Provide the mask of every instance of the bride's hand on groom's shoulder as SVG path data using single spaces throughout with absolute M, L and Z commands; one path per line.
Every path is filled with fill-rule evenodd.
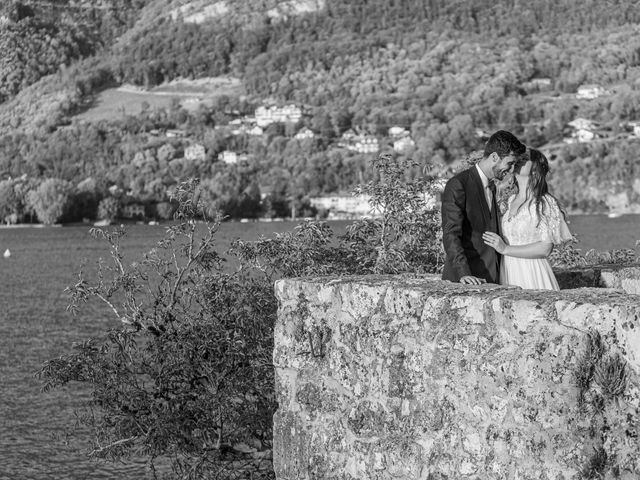
M 506 248 L 506 245 L 502 238 L 497 234 L 492 232 L 483 232 L 483 241 L 489 246 L 495 249 L 498 253 L 503 254 Z

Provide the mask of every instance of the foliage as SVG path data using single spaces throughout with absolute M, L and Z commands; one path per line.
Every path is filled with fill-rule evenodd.
M 407 181 L 405 175 L 418 163 L 388 155 L 380 155 L 372 164 L 379 174 L 379 178 L 357 189 L 355 193 L 369 196 L 372 211 L 379 215 L 370 220 L 355 223 L 347 230 L 346 241 L 351 243 L 355 264 L 372 265 L 373 273 L 395 273 L 411 270 L 422 272 L 437 271 L 444 261 L 444 253 L 441 240 L 439 211 L 434 200 L 438 185 L 422 177 Z M 429 199 L 433 200 L 430 206 L 426 203 Z
M 368 196 L 373 217 L 357 220 L 347 226 L 345 235 L 336 238 L 326 222 L 311 221 L 302 223 L 291 232 L 276 235 L 274 239 L 262 239 L 256 242 L 235 242 L 234 252 L 245 262 L 273 277 L 281 274 L 285 277 L 334 273 L 363 274 L 367 273 L 436 272 L 441 269 L 444 259 L 440 230 L 440 213 L 434 202 L 430 202 L 438 188 L 433 179 L 405 179 L 415 163 L 390 155 L 381 155 L 372 162 L 376 179 L 357 189 L 355 194 Z
M 98 205 L 98 211 L 97 215 L 99 219 L 104 220 L 113 220 L 119 217 L 121 207 L 120 202 L 117 198 L 113 197 L 108 197 L 101 200 Z
M 29 191 L 27 198 L 28 204 L 35 212 L 40 222 L 48 225 L 60 222 L 64 217 L 70 206 L 71 194 L 73 190 L 73 186 L 67 181 L 55 178 L 51 178 L 43 181 L 36 189 Z
M 29 180 L 26 176 L 15 179 L 11 178 L 0 181 L 0 221 L 8 223 L 17 223 L 24 220 L 32 211 L 28 204 L 28 194 L 31 189 L 35 188 L 34 182 Z
M 166 236 L 141 261 L 126 265 L 119 241 L 125 231 L 92 229 L 93 236 L 107 241 L 111 248 L 111 264 L 100 263 L 96 281 L 91 281 L 81 271 L 77 283 L 66 290 L 71 296 L 70 311 L 76 311 L 84 301 L 100 300 L 119 323 L 102 338 L 88 340 L 75 346 L 75 352 L 47 362 L 40 372 L 47 389 L 78 382 L 90 384 L 94 394 L 81 420 L 94 430 L 96 440 L 91 455 L 97 458 L 121 459 L 133 456 L 146 457 L 152 465 L 160 457 L 170 458 L 174 472 L 181 478 L 245 478 L 250 470 L 256 479 L 270 476 L 271 418 L 275 407 L 273 394 L 272 339 L 276 304 L 270 283 L 243 273 L 223 273 L 214 240 L 221 219 L 217 217 L 200 228 L 194 219 L 203 209 L 196 181 L 179 186 L 176 193 L 178 223 L 167 229 Z
M 578 240 L 574 238 L 570 241 L 566 242 L 561 245 L 554 247 L 554 248 L 549 256 L 549 261 L 554 268 L 566 269 L 570 268 L 586 266 L 588 262 L 584 255 L 582 253 L 581 249 L 577 248 Z
M 479 132 L 507 128 L 556 159 L 550 179 L 552 190 L 570 211 L 604 212 L 618 202 L 638 203 L 636 150 L 630 124 L 640 111 L 638 72 L 640 46 L 632 20 L 638 15 L 627 1 L 615 10 L 592 0 L 584 3 L 540 1 L 528 6 L 510 1 L 472 3 L 416 0 L 408 3 L 326 1 L 326 9 L 269 21 L 267 12 L 279 2 L 269 0 L 257 6 L 242 0 L 231 4 L 227 15 L 197 24 L 170 16 L 177 2 L 105 0 L 99 10 L 90 8 L 90 2 L 52 2 L 50 11 L 34 3 L 35 15 L 22 15 L 0 28 L 9 40 L 20 29 L 35 29 L 32 35 L 17 35 L 21 40 L 2 61 L 9 62 L 11 92 L 21 91 L 0 107 L 0 122 L 3 132 L 34 134 L 0 140 L 0 169 L 16 177 L 25 173 L 36 178 L 58 177 L 77 183 L 90 175 L 105 179 L 134 194 L 136 202 L 164 202 L 172 186 L 191 176 L 213 180 L 212 198 L 228 215 L 249 217 L 264 211 L 281 216 L 288 198 L 349 192 L 355 185 L 369 181 L 366 156 L 336 148 L 341 133 L 352 127 L 377 136 L 384 152 L 390 150 L 389 126 L 404 126 L 417 143 L 412 158 L 423 166 L 433 162 L 436 175 L 447 176 L 461 157 L 483 144 Z M 242 79 L 250 100 L 218 99 L 190 114 L 183 109 L 143 113 L 137 118 L 119 118 L 96 129 L 69 124 L 73 115 L 91 106 L 96 94 L 108 86 L 129 82 L 150 86 L 168 80 L 230 73 Z M 237 116 L 252 113 L 256 105 L 267 98 L 281 103 L 292 102 L 306 107 L 300 126 L 312 127 L 318 138 L 306 145 L 293 138 L 292 126 L 274 128 L 263 138 L 248 138 L 217 129 Z M 189 142 L 200 142 L 207 148 L 207 162 L 175 162 L 173 169 L 162 164 L 158 141 L 148 141 L 148 130 L 179 127 L 184 128 Z M 247 154 L 256 186 L 277 187 L 278 194 L 266 208 L 245 192 L 254 188 L 234 166 L 216 165 L 217 155 L 226 148 Z M 599 122 L 599 141 L 567 145 L 560 141 L 570 132 L 567 123 L 578 116 Z M 612 86 L 608 94 L 594 100 L 577 100 L 573 94 L 583 82 Z M 75 61 L 87 54 L 73 47 L 76 36 L 84 34 L 105 47 L 94 56 Z M 59 71 L 56 51 L 69 50 L 66 67 Z M 129 167 L 138 153 L 146 157 L 144 168 Z M 24 52 L 36 52 L 38 61 L 22 61 Z M 180 160 L 184 145 L 175 145 L 176 151 L 169 160 Z M 549 78 L 547 90 L 534 86 L 539 78 Z M 41 48 L 34 47 L 40 37 L 53 39 Z
M 623 471 L 636 471 L 638 426 L 635 417 L 637 413 L 635 406 L 627 402 L 627 394 L 632 385 L 629 380 L 628 364 L 620 354 L 609 349 L 598 331 L 590 329 L 586 335 L 585 348 L 577 360 L 574 375 L 575 382 L 578 387 L 578 413 L 587 422 L 585 448 L 589 449 L 587 463 L 580 469 L 580 478 L 587 480 L 604 478 L 610 473 L 617 479 Z

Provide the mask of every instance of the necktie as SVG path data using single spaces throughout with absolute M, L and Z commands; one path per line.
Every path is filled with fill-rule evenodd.
M 493 181 L 489 181 L 486 188 L 487 194 L 487 199 L 490 212 L 492 210 L 493 202 L 494 197 L 495 199 L 496 190 L 496 186 L 494 182 Z

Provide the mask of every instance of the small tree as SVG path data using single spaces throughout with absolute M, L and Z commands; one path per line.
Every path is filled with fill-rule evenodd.
M 98 218 L 102 220 L 107 220 L 112 221 L 119 217 L 120 211 L 120 201 L 114 197 L 110 196 L 101 200 L 98 205 Z
M 350 244 L 349 254 L 353 256 L 353 262 L 363 266 L 363 271 L 370 270 L 375 273 L 423 272 L 436 272 L 442 267 L 444 259 L 440 228 L 440 213 L 434 202 L 430 203 L 437 192 L 438 186 L 424 175 L 407 182 L 406 175 L 409 170 L 418 166 L 416 162 L 403 158 L 395 158 L 389 154 L 382 154 L 372 164 L 379 174 L 378 179 L 358 188 L 355 193 L 370 195 L 372 211 L 378 216 L 356 222 L 348 227 L 344 240 Z

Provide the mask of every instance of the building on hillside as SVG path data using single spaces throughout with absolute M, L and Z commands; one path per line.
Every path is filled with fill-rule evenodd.
M 273 106 L 261 106 L 256 109 L 255 114 L 255 120 L 257 125 L 261 127 L 265 127 L 272 123 L 280 122 L 285 123 L 297 123 L 302 117 L 302 109 L 293 104 L 281 107 Z
M 359 153 L 377 153 L 379 150 L 379 146 L 378 139 L 372 136 L 363 134 L 356 137 L 353 143 L 347 147 L 349 150 L 358 152 Z
M 107 189 L 110 195 L 114 197 L 118 197 L 122 195 L 124 193 L 122 189 L 117 185 L 112 185 Z
M 410 135 L 410 132 L 404 128 L 399 126 L 394 126 L 389 128 L 388 132 L 388 136 L 393 139 L 395 139 L 406 136 Z
M 597 137 L 596 133 L 590 130 L 584 129 L 577 129 L 572 132 L 570 136 L 563 139 L 563 142 L 568 144 L 577 143 L 587 143 L 593 141 Z
M 541 92 L 550 90 L 552 86 L 552 82 L 550 78 L 536 77 L 522 84 L 522 88 L 528 93 Z
M 246 133 L 250 135 L 256 136 L 260 136 L 264 134 L 264 129 L 259 126 L 256 125 L 246 130 Z
M 334 195 L 332 196 L 314 197 L 310 199 L 310 204 L 320 211 L 328 212 L 327 219 L 343 219 L 356 218 L 364 216 L 371 215 L 370 196 L 366 195 L 353 196 L 345 195 Z
M 395 152 L 400 153 L 405 153 L 412 150 L 415 146 L 414 140 L 409 136 L 405 136 L 398 139 L 393 142 L 393 148 Z
M 353 142 L 357 135 L 353 129 L 349 129 L 344 132 L 343 133 L 338 143 L 338 146 L 345 147 L 346 147 Z
M 196 161 L 203 161 L 205 158 L 205 146 L 198 144 L 194 144 L 187 147 L 184 152 L 184 156 L 187 160 Z
M 628 129 L 626 130 L 631 130 L 633 136 L 636 137 L 640 137 L 640 121 L 630 121 L 624 126 Z
M 238 161 L 238 157 L 237 153 L 233 151 L 225 150 L 219 154 L 218 159 L 223 162 L 227 164 L 236 164 Z
M 140 219 L 145 218 L 145 209 L 144 205 L 138 203 L 135 203 L 124 206 L 122 212 L 123 218 L 130 218 L 128 219 L 138 218 Z
M 577 130 L 581 129 L 594 131 L 598 127 L 594 121 L 580 117 L 571 121 L 566 124 L 570 127 Z
M 263 201 L 268 197 L 269 197 L 273 194 L 274 188 L 272 185 L 259 185 L 260 194 L 260 198 L 262 202 Z
M 361 133 L 362 134 L 357 134 L 352 130 L 350 129 L 345 131 L 340 139 L 337 143 L 338 147 L 346 148 L 348 150 L 360 153 L 375 153 L 379 151 L 379 144 L 377 138 L 373 136 Z
M 315 135 L 313 131 L 306 127 L 304 127 L 301 129 L 296 133 L 294 138 L 298 139 L 299 140 L 303 140 L 310 139 L 315 137 Z
M 576 94 L 576 98 L 581 99 L 594 99 L 599 97 L 608 93 L 604 88 L 596 84 L 586 84 L 578 87 Z
M 572 130 L 569 136 L 563 139 L 564 143 L 587 143 L 597 138 L 597 134 L 598 124 L 591 120 L 579 117 L 573 120 L 567 124 Z
M 183 137 L 187 134 L 182 130 L 178 129 L 167 129 L 165 133 L 165 136 L 170 138 L 175 137 Z

